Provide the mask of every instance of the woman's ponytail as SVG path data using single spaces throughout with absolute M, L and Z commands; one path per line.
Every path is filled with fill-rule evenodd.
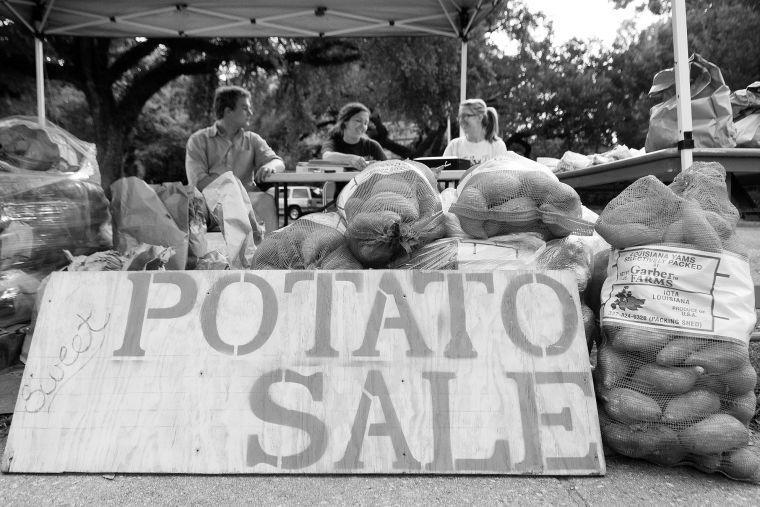
M 494 142 L 498 136 L 499 132 L 498 119 L 498 115 L 494 107 L 487 107 L 486 112 L 484 118 L 485 140 L 489 142 Z

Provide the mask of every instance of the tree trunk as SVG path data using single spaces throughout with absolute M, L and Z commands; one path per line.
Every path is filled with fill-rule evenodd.
M 97 149 L 97 158 L 100 170 L 102 186 L 108 195 L 110 195 L 110 185 L 121 176 L 121 167 L 126 145 L 127 136 L 132 125 L 119 124 L 118 119 L 112 119 L 104 125 L 103 121 L 95 123 L 98 132 Z

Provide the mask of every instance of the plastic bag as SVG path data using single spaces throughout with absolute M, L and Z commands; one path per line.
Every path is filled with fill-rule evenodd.
M 462 238 L 446 238 L 437 240 L 423 247 L 409 256 L 398 260 L 392 267 L 396 269 L 486 271 L 502 269 L 528 269 L 532 267 L 537 254 L 546 248 L 546 244 L 538 234 L 532 233 L 517 233 L 509 235 L 494 237 L 487 240 L 482 240 Z
M 186 269 L 194 270 L 198 259 L 207 253 L 208 247 L 205 235 L 207 230 L 208 212 L 204 197 L 197 188 L 177 182 L 171 182 L 151 186 L 164 204 L 179 228 L 188 235 L 187 244 L 187 254 Z
M 0 271 L 0 328 L 6 328 L 14 324 L 30 322 L 34 305 L 35 296 L 40 284 L 40 275 L 28 273 L 19 270 Z
M 734 125 L 729 90 L 718 67 L 695 53 L 690 59 L 692 128 L 695 148 L 731 148 L 736 146 L 736 129 Z M 676 147 L 678 141 L 677 104 L 677 97 L 673 95 L 662 102 L 652 107 L 650 113 L 649 127 L 645 144 L 646 151 L 651 152 L 656 150 Z M 666 92 L 672 93 L 675 89 L 675 78 L 674 69 L 670 68 L 659 72 L 655 76 L 648 95 L 652 96 Z
M 115 247 L 122 254 L 139 244 L 155 245 L 174 248 L 174 255 L 166 267 L 173 270 L 184 270 L 186 266 L 188 234 L 179 227 L 171 214 L 153 189 L 141 179 L 134 177 L 120 178 L 111 185 L 112 195 L 111 209 L 113 214 Z
M 458 200 L 450 207 L 450 211 L 458 216 L 462 229 L 472 237 L 480 239 L 517 232 L 539 232 L 547 239 L 576 234 L 592 234 L 593 226 L 582 219 L 582 206 L 577 192 L 570 186 L 560 182 L 549 169 L 528 159 L 514 155 L 509 158 L 494 159 L 473 167 L 466 172 L 457 188 Z
M 202 194 L 213 218 L 219 225 L 222 231 L 227 251 L 225 253 L 232 269 L 246 269 L 250 267 L 256 249 L 256 245 L 262 241 L 264 229 L 257 221 L 249 196 L 242 183 L 232 172 L 226 172 L 217 177 L 214 181 L 204 188 Z
M 284 269 L 288 270 L 319 269 L 346 270 L 361 269 L 361 265 L 350 252 L 345 237 L 346 226 L 337 212 L 315 213 L 302 217 L 291 224 L 267 236 L 258 247 L 252 262 L 251 269 Z
M 99 184 L 69 176 L 57 174 L 25 171 L 14 173 L 0 172 L 0 270 L 17 269 L 28 271 L 50 272 L 67 264 L 64 249 L 80 254 L 87 254 L 112 247 L 110 229 L 111 219 L 105 194 Z
M 446 230 L 440 195 L 437 189 L 437 181 L 432 171 L 421 163 L 410 161 L 390 160 L 373 163 L 353 179 L 341 192 L 337 201 L 338 211 L 347 223 L 346 236 L 350 250 L 365 267 L 385 267 L 395 260 L 418 249 L 428 243 L 445 235 Z
M 19 116 L 12 116 L 0 120 L 0 170 L 5 172 L 44 171 L 52 174 L 59 173 L 78 179 L 86 179 L 100 184 L 100 174 L 96 156 L 96 149 L 94 144 L 82 141 L 49 121 L 41 128 L 35 117 Z
M 742 90 L 737 90 L 731 93 L 730 98 L 734 120 L 735 121 L 739 120 L 751 114 L 760 113 L 760 81 L 756 81 L 751 84 Z

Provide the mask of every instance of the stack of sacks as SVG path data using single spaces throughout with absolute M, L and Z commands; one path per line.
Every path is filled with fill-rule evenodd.
M 450 206 L 450 211 L 458 217 L 462 228 L 469 236 L 480 239 L 518 232 L 538 232 L 547 240 L 572 234 L 592 234 L 593 227 L 582 218 L 582 208 L 579 196 L 572 187 L 560 182 L 546 167 L 513 153 L 509 158 L 496 159 L 474 166 L 465 173 L 457 189 L 458 195 L 457 201 Z
M 345 236 L 345 225 L 338 213 L 333 212 L 307 215 L 265 237 L 254 253 L 251 269 L 270 269 L 293 270 L 315 269 L 334 270 L 353 270 L 363 268 L 349 251 Z
M 372 268 L 385 267 L 395 260 L 418 249 L 428 243 L 445 235 L 446 229 L 436 178 L 430 169 L 419 163 L 411 161 L 391 160 L 373 163 L 353 179 L 340 194 L 337 201 L 338 211 L 347 223 L 346 236 L 350 250 L 363 266 Z
M 605 207 L 596 226 L 601 235 L 616 248 L 610 255 L 607 278 L 603 287 L 601 316 L 603 337 L 599 347 L 595 378 L 603 439 L 610 448 L 624 455 L 667 465 L 689 464 L 707 472 L 720 472 L 735 479 L 760 482 L 760 455 L 749 446 L 748 424 L 755 412 L 757 375 L 748 357 L 749 335 L 755 323 L 754 290 L 747 261 L 733 234 L 739 215 L 728 199 L 723 168 L 718 164 L 696 163 L 677 177 L 668 188 L 652 177 L 639 179 Z
M 8 118 L 0 122 L 0 328 L 31 320 L 31 302 L 39 288 L 40 282 L 48 273 L 67 265 L 66 249 L 77 255 L 84 255 L 111 248 L 112 240 L 108 202 L 99 184 L 100 178 L 93 145 L 79 140 L 49 122 L 45 129 L 38 126 L 34 120 L 22 118 Z

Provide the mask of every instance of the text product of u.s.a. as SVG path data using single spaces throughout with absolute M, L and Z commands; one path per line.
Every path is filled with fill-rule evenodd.
M 239 271 L 54 273 L 46 289 L 3 460 L 2 470 L 13 472 L 186 473 L 390 473 L 603 474 L 605 470 L 595 402 L 575 280 L 571 272 L 535 272 L 379 271 Z

